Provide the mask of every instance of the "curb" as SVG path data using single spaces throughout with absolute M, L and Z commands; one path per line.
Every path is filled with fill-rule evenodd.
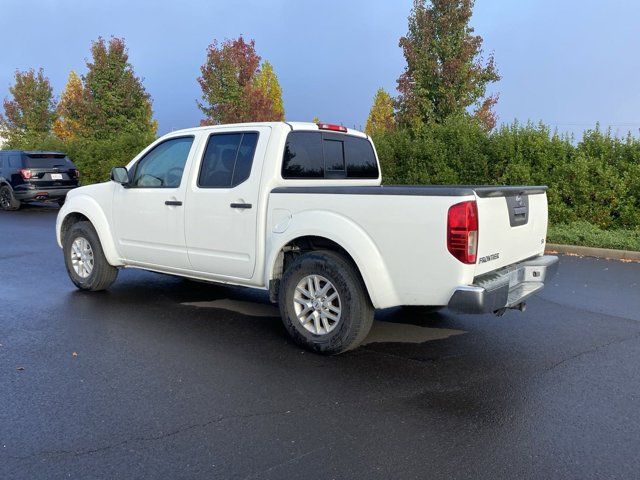
M 635 251 L 631 251 L 611 249 L 569 245 L 555 244 L 550 243 L 546 245 L 546 252 L 551 253 L 555 253 L 593 257 L 607 259 L 640 262 L 640 252 Z

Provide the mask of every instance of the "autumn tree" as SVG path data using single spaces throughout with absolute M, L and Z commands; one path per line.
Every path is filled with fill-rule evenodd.
M 49 133 L 55 117 L 55 102 L 51 85 L 42 68 L 36 72 L 32 69 L 25 71 L 16 71 L 14 76 L 15 82 L 9 89 L 12 98 L 5 98 L 3 103 L 4 109 L 4 114 L 0 114 L 0 129 L 8 144 L 14 144 L 24 138 L 32 136 L 43 136 Z
M 267 118 L 256 118 L 257 121 L 284 121 L 284 106 L 282 96 L 282 91 L 277 77 L 270 62 L 265 60 L 262 64 L 260 70 L 255 77 L 254 82 L 255 91 L 268 100 L 266 109 L 260 113 Z
M 409 17 L 408 32 L 400 41 L 407 64 L 404 72 L 397 81 L 400 95 L 397 103 L 400 121 L 405 124 L 434 121 L 439 123 L 451 115 L 466 115 L 473 108 L 473 115 L 488 129 L 495 127 L 496 117 L 492 110 L 498 96 L 486 96 L 487 85 L 500 79 L 495 67 L 493 55 L 489 55 L 485 63 L 482 54 L 482 38 L 475 34 L 470 24 L 474 0 L 414 0 L 414 6 Z
M 83 129 L 83 117 L 86 113 L 86 106 L 84 96 L 84 88 L 81 79 L 73 69 L 68 76 L 68 80 L 57 107 L 57 117 L 53 124 L 53 132 L 56 137 L 66 141 L 87 134 Z
M 284 111 L 279 83 L 271 65 L 267 61 L 260 66 L 261 57 L 255 52 L 255 41 L 246 42 L 242 36 L 233 40 L 225 40 L 220 46 L 216 40 L 207 48 L 207 58 L 201 69 L 201 75 L 198 80 L 202 90 L 202 101 L 196 102 L 207 118 L 201 120 L 201 124 L 214 124 L 259 121 L 275 121 L 284 119 Z
M 150 96 L 146 91 L 140 78 L 136 76 L 129 60 L 127 48 L 123 39 L 113 37 L 107 42 L 101 37 L 91 45 L 92 60 L 87 62 L 87 73 L 83 78 L 84 89 L 83 94 L 84 111 L 80 120 L 80 129 L 97 138 L 109 138 L 123 133 L 136 134 L 150 139 L 154 137 L 157 129 L 157 123 L 152 116 L 152 104 Z
M 394 106 L 394 102 L 391 96 L 383 88 L 379 88 L 375 94 L 373 104 L 368 117 L 365 128 L 365 132 L 369 135 L 389 131 L 395 129 Z

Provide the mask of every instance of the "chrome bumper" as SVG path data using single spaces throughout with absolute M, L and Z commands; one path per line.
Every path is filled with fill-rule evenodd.
M 558 264 L 558 257 L 546 255 L 519 263 L 514 264 L 475 278 L 472 285 L 458 287 L 454 292 L 447 306 L 452 310 L 462 313 L 486 313 L 495 312 L 505 308 L 511 308 L 519 305 L 530 296 L 542 289 L 545 281 L 551 278 L 557 272 Z

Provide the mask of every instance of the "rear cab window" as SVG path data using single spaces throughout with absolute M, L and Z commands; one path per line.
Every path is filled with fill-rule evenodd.
M 281 172 L 284 179 L 378 179 L 379 171 L 374 151 L 370 141 L 366 138 L 345 134 L 322 132 L 293 131 L 288 134 L 285 147 Z

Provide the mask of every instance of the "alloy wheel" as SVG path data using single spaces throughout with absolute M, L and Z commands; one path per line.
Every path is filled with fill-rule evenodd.
M 334 330 L 340 321 L 341 313 L 341 302 L 339 294 L 334 285 L 326 278 L 322 276 L 313 274 L 306 276 L 299 281 L 296 287 L 293 299 L 294 309 L 297 318 L 305 329 L 315 335 L 325 335 Z

